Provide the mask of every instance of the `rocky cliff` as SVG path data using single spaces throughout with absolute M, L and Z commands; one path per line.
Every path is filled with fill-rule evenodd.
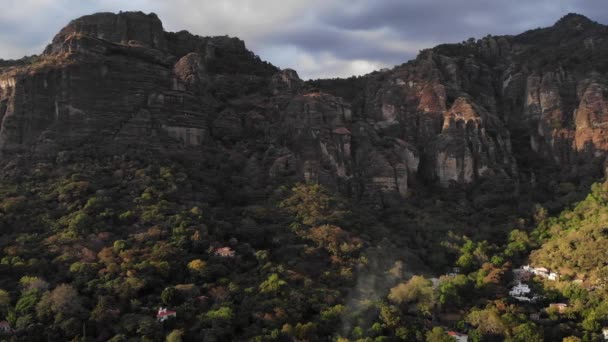
M 600 174 L 607 150 L 605 129 L 606 83 L 608 44 L 605 39 L 608 28 L 579 15 L 568 14 L 551 27 L 529 31 L 517 36 L 486 37 L 479 40 L 472 39 L 458 44 L 446 44 L 424 51 L 414 60 L 390 70 L 376 72 L 359 79 L 352 79 L 349 91 L 342 80 L 320 80 L 313 83 L 328 90 L 344 94 L 358 105 L 352 108 L 355 116 L 374 123 L 377 133 L 409 142 L 420 157 L 419 176 L 447 185 L 453 183 L 472 183 L 481 177 L 502 174 L 514 180 L 528 181 L 540 166 L 553 165 L 562 177 L 595 177 Z
M 209 158 L 210 150 L 238 161 L 231 172 L 244 177 L 255 187 L 298 180 L 317 181 L 358 198 L 382 203 L 405 196 L 412 185 L 435 184 L 445 187 L 473 185 L 480 180 L 500 176 L 517 183 L 539 172 L 534 165 L 555 164 L 567 176 L 597 176 L 607 152 L 608 63 L 604 57 L 608 54 L 607 27 L 577 15 L 568 15 L 549 28 L 533 30 L 517 36 L 489 37 L 424 50 L 416 59 L 395 68 L 352 79 L 303 82 L 294 70 L 280 70 L 258 58 L 237 38 L 196 36 L 186 32 L 165 32 L 157 15 L 132 12 L 95 14 L 74 20 L 61 30 L 41 55 L 26 62 L 0 67 L 0 158 L 5 174 L 15 173 L 15 161 L 48 160 L 54 162 L 73 154 L 165 153 L 197 163 Z M 340 98 L 344 84 L 351 90 Z

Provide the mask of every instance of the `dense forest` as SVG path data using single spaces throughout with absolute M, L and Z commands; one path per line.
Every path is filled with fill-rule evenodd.
M 144 159 L 127 156 L 38 165 L 15 182 L 2 182 L 0 210 L 1 250 L 0 311 L 15 332 L 4 334 L 6 340 L 64 340 L 95 336 L 113 341 L 143 340 L 226 340 L 241 339 L 258 341 L 293 340 L 387 341 L 392 340 L 449 341 L 448 329 L 468 334 L 471 341 L 599 340 L 600 328 L 608 321 L 605 257 L 602 253 L 606 235 L 603 218 L 608 210 L 608 184 L 594 184 L 587 198 L 556 216 L 536 204 L 530 216 L 517 217 L 518 206 L 481 204 L 477 206 L 459 191 L 420 195 L 392 213 L 371 211 L 316 184 L 297 183 L 272 190 L 266 200 L 252 204 L 237 196 L 219 196 L 236 190 L 225 188 L 226 179 L 209 179 L 177 161 Z M 532 263 L 560 270 L 561 281 L 548 281 L 538 277 L 529 284 L 542 299 L 533 303 L 521 303 L 507 295 L 514 282 L 513 269 L 523 264 L 532 250 Z M 176 314 L 160 323 L 156 314 L 160 307 Z M 553 302 L 569 303 L 565 313 L 548 307 Z M 490 213 L 512 219 L 501 227 Z M 494 197 L 502 190 L 494 184 Z
M 567 15 L 550 28 L 532 30 L 517 36 L 486 37 L 427 49 L 411 62 L 356 78 L 302 81 L 293 69 L 280 70 L 248 50 L 239 38 L 195 36 L 185 31 L 166 33 L 155 13 L 98 13 L 77 19 L 61 30 L 41 55 L 0 63 L 0 341 L 430 341 L 586 341 L 601 341 L 608 332 L 608 183 L 606 179 L 608 84 L 606 75 L 607 27 L 575 14 Z

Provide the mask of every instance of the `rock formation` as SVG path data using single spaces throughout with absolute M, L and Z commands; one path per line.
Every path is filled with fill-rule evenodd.
M 445 187 L 474 185 L 478 180 L 502 175 L 517 183 L 525 172 L 518 163 L 531 156 L 560 166 L 567 174 L 597 174 L 593 166 L 605 158 L 607 150 L 608 95 L 607 28 L 579 15 L 568 15 L 550 28 L 532 30 L 517 36 L 491 37 L 427 49 L 414 60 L 388 71 L 375 72 L 353 81 L 354 95 L 339 98 L 338 81 L 303 82 L 294 70 L 280 70 L 256 57 L 238 38 L 196 36 L 186 32 L 165 32 L 157 15 L 138 12 L 117 13 L 99 13 L 74 20 L 57 34 L 43 54 L 30 61 L 0 67 L 0 164 L 8 165 L 11 160 L 55 159 L 61 153 L 83 151 L 112 154 L 149 152 L 176 155 L 195 161 L 204 159 L 210 147 L 247 163 L 235 172 L 245 175 L 256 185 L 302 180 L 320 182 L 356 197 L 380 203 L 405 196 L 412 185 L 435 184 Z

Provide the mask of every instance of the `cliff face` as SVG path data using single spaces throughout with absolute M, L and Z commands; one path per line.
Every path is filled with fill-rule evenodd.
M 405 140 L 420 157 L 418 176 L 445 186 L 456 183 L 472 183 L 485 176 L 503 175 L 517 181 L 528 181 L 530 174 L 536 172 L 529 164 L 554 164 L 564 177 L 598 176 L 607 151 L 605 124 L 608 63 L 608 43 L 605 39 L 608 28 L 579 15 L 569 14 L 552 27 L 529 31 L 517 36 L 487 37 L 477 41 L 471 40 L 458 44 L 441 45 L 423 52 L 414 60 L 390 70 L 375 72 L 351 83 L 358 84 L 360 89 L 348 92 L 355 104 L 353 110 L 355 116 L 372 123 L 379 134 Z M 344 92 L 344 81 L 314 81 L 328 91 Z
M 244 43 L 236 38 L 220 37 L 197 37 L 185 32 L 165 33 L 157 16 L 140 13 L 127 13 L 115 14 L 103 13 L 77 19 L 64 28 L 34 63 L 21 67 L 3 68 L 0 77 L 0 92 L 2 127 L 0 133 L 0 150 L 4 156 L 28 151 L 68 149 L 90 143 L 101 149 L 112 148 L 120 150 L 133 144 L 154 149 L 200 146 L 209 136 L 210 124 L 222 102 L 217 97 L 237 97 L 260 85 L 265 86 L 276 69 L 260 60 L 245 48 Z M 239 60 L 227 66 L 222 70 L 224 60 Z
M 383 202 L 406 195 L 411 184 L 432 183 L 444 186 L 473 184 L 485 177 L 504 176 L 517 182 L 533 170 L 526 169 L 530 156 L 561 166 L 566 173 L 578 175 L 596 172 L 591 165 L 604 158 L 608 149 L 606 138 L 608 82 L 606 27 L 571 14 L 550 28 L 530 31 L 518 36 L 492 37 L 424 50 L 417 59 L 391 70 L 373 73 L 352 82 L 356 92 L 345 98 L 338 97 L 338 81 L 302 82 L 294 70 L 279 70 L 248 51 L 243 42 L 235 38 L 194 36 L 186 32 L 167 33 L 156 15 L 131 12 L 118 14 L 104 13 L 78 18 L 61 30 L 41 56 L 29 64 L 0 68 L 0 162 L 5 165 L 12 160 L 56 159 L 57 155 L 84 150 L 112 154 L 149 152 L 176 155 L 195 161 L 205 158 L 210 148 L 245 162 L 234 172 L 247 177 L 254 186 L 293 180 L 306 180 L 320 182 L 360 198 Z

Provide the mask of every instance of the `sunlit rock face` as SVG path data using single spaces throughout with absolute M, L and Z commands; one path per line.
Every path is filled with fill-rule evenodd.
M 0 69 L 0 154 L 2 163 L 20 157 L 54 159 L 60 152 L 85 150 L 89 153 L 160 153 L 207 165 L 220 164 L 257 187 L 299 181 L 318 182 L 356 198 L 381 204 L 399 203 L 415 186 L 468 187 L 497 176 L 517 182 L 527 170 L 520 170 L 520 160 L 527 166 L 532 159 L 554 164 L 569 175 L 595 175 L 608 150 L 606 138 L 608 79 L 606 27 L 576 15 L 567 16 L 552 27 L 527 32 L 518 36 L 490 37 L 423 50 L 416 59 L 394 68 L 347 80 L 302 81 L 294 69 L 280 70 L 258 58 L 237 38 L 196 36 L 186 32 L 165 32 L 157 15 L 138 12 L 102 13 L 76 19 L 59 32 L 41 56 L 28 63 L 15 63 Z

